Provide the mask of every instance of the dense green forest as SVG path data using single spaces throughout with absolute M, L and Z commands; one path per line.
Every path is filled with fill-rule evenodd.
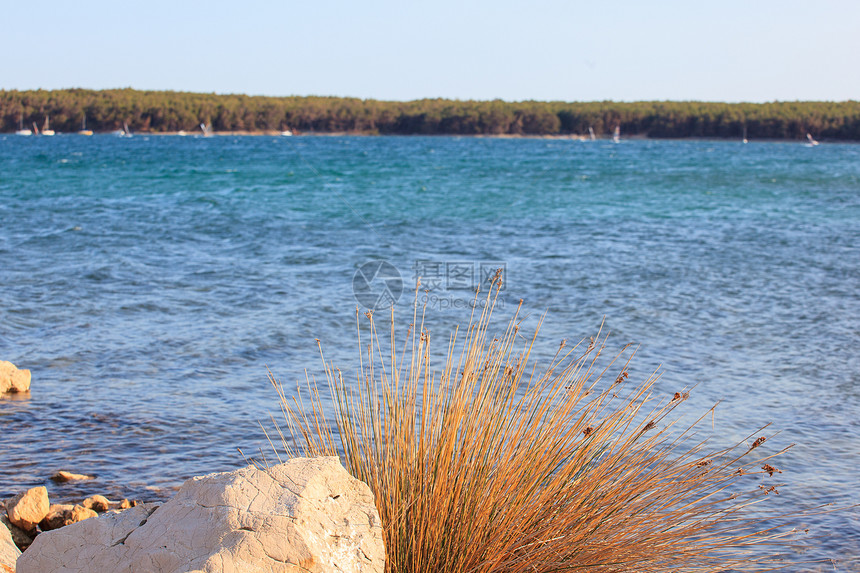
M 0 132 L 14 132 L 20 126 L 42 125 L 48 116 L 52 128 L 59 132 L 77 132 L 85 116 L 87 128 L 99 132 L 114 131 L 127 123 L 132 131 L 153 132 L 199 131 L 199 124 L 210 124 L 214 131 L 241 131 L 254 132 L 292 130 L 302 133 L 429 134 L 487 135 L 584 135 L 591 126 L 598 136 L 607 136 L 618 126 L 625 136 L 668 138 L 698 137 L 741 138 L 745 129 L 749 139 L 803 139 L 807 132 L 822 140 L 860 140 L 860 102 L 809 102 L 733 103 L 653 101 L 647 102 L 541 102 L 469 101 L 430 99 L 403 102 L 331 97 L 274 97 L 155 91 L 70 89 L 66 90 L 0 91 Z

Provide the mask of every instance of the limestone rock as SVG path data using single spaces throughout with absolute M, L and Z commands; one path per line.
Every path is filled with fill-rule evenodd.
M 140 504 L 141 502 L 134 500 L 131 501 L 125 498 L 120 501 L 109 501 L 109 506 L 107 511 L 112 511 L 116 512 L 134 507 Z
M 45 516 L 48 512 L 49 508 L 49 504 L 47 490 L 44 486 L 39 486 L 28 490 L 22 493 L 17 495 L 6 502 L 6 512 L 11 523 L 29 532 L 35 531 L 37 525 Z
M 11 369 L 7 365 L 15 366 L 10 363 L 6 361 L 0 361 L 0 394 L 3 394 L 9 391 L 11 387 Z
M 111 506 L 111 502 L 103 496 L 99 495 L 94 495 L 84 500 L 81 505 L 86 508 L 93 510 L 97 512 L 104 512 L 108 510 Z
M 20 393 L 29 392 L 31 384 L 31 371 L 28 369 L 19 369 L 11 376 L 11 392 L 15 392 Z
M 90 480 L 95 478 L 91 476 L 82 474 L 78 474 L 63 470 L 60 470 L 54 474 L 50 479 L 56 482 L 61 483 L 72 481 Z
M 3 565 L 14 573 L 16 561 L 21 552 L 15 544 L 10 531 L 4 524 L 0 523 L 0 571 L 3 571 Z
M 22 392 L 28 392 L 30 387 L 31 378 L 31 374 L 30 370 L 19 370 L 13 363 L 6 361 L 0 361 L 0 393 L 13 392 L 11 393 Z
M 98 517 L 98 513 L 92 509 L 86 508 L 80 505 L 75 505 L 73 508 L 69 517 L 70 523 L 76 523 L 84 520 L 89 518 Z
M 301 458 L 264 470 L 249 467 L 234 471 L 194 478 L 185 483 L 173 498 L 159 507 L 147 503 L 118 513 L 110 513 L 71 526 L 41 534 L 17 562 L 18 573 L 31 573 L 61 569 L 66 572 L 87 571 L 136 572 L 140 571 L 212 573 L 216 572 L 271 573 L 384 572 L 385 557 L 381 525 L 372 494 L 367 485 L 351 477 L 334 457 L 326 458 Z
M 81 505 L 61 504 L 51 505 L 49 511 L 40 523 L 40 528 L 44 531 L 54 530 L 87 519 L 99 516 L 94 510 Z

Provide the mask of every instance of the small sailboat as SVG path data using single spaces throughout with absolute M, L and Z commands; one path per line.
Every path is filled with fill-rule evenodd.
M 128 138 L 132 137 L 132 134 L 128 126 L 127 122 L 124 122 L 123 127 L 123 129 L 115 131 L 114 134 L 118 136 L 119 137 L 124 137 Z
M 81 130 L 77 131 L 79 135 L 91 136 L 93 135 L 93 131 L 86 128 L 86 115 L 85 113 L 82 119 Z
M 588 130 L 589 134 L 589 137 L 591 141 L 595 141 L 596 140 L 596 136 L 592 126 L 589 126 Z
M 613 142 L 615 143 L 619 143 L 621 138 L 620 135 L 620 126 L 616 126 L 613 135 Z
M 204 137 L 208 137 L 212 135 L 212 129 L 210 124 L 206 124 L 202 123 L 201 122 L 200 127 L 203 133 Z
M 814 139 L 810 133 L 807 133 L 806 136 L 808 141 L 807 146 L 809 147 L 813 147 L 819 145 L 818 141 Z
M 37 136 L 40 135 L 39 129 L 38 128 L 35 122 L 32 122 L 33 130 L 33 134 Z
M 16 135 L 23 136 L 31 136 L 33 132 L 29 129 L 25 129 L 23 126 L 23 119 L 22 115 L 19 119 L 19 128 L 15 133 Z
M 49 122 L 49 116 L 45 116 L 45 122 L 42 131 L 42 135 L 47 136 L 54 136 L 56 132 L 52 129 L 50 129 Z
M 743 144 L 747 144 L 748 143 L 747 132 L 747 128 L 745 125 L 743 128 L 743 137 L 742 142 Z

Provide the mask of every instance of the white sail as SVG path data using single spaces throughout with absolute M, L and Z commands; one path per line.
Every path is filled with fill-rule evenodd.
M 56 132 L 52 129 L 50 129 L 49 120 L 49 116 L 45 116 L 45 122 L 42 131 L 42 135 L 47 136 L 54 136 Z
M 86 128 L 86 115 L 85 113 L 82 119 L 81 130 L 78 131 L 78 134 L 82 135 L 89 136 L 93 135 L 93 131 Z
M 128 126 L 127 122 L 124 122 L 123 127 L 124 128 L 113 133 L 120 137 L 128 137 L 128 138 L 132 137 L 132 134 L 129 127 Z
M 19 128 L 15 133 L 20 136 L 28 136 L 32 135 L 32 130 L 23 128 L 23 116 L 19 117 Z

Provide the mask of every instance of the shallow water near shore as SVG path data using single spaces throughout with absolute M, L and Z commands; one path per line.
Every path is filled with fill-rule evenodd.
M 798 444 L 779 461 L 785 486 L 769 502 L 780 512 L 832 502 L 842 506 L 860 502 L 856 469 L 860 442 L 860 146 L 678 141 L 581 141 L 436 137 L 218 137 L 60 137 L 0 137 L 0 357 L 34 373 L 31 396 L 0 399 L 0 498 L 34 485 L 47 485 L 53 500 L 97 494 L 146 500 L 165 499 L 187 477 L 244 466 L 238 447 L 249 457 L 269 448 L 258 422 L 277 412 L 274 392 L 266 381 L 266 366 L 288 385 L 319 369 L 318 337 L 328 358 L 347 373 L 357 368 L 355 340 L 356 270 L 365 262 L 387 260 L 403 281 L 396 308 L 403 327 L 410 322 L 415 276 L 423 276 L 437 353 L 444 353 L 451 327 L 467 322 L 473 287 L 501 266 L 505 279 L 498 315 L 507 318 L 523 298 L 527 329 L 546 311 L 541 341 L 551 355 L 560 341 L 594 335 L 604 318 L 616 345 L 640 344 L 632 373 L 642 378 L 662 363 L 665 372 L 656 389 L 667 394 L 696 384 L 686 410 L 699 415 L 720 399 L 713 421 L 717 443 L 735 442 L 769 421 L 780 433 L 767 442 L 772 449 Z M 837 571 L 860 570 L 860 520 L 856 511 L 820 515 L 803 521 L 816 536 L 804 558 L 834 557 Z M 46 480 L 59 468 L 97 476 L 92 482 L 58 485 Z M 375 297 L 381 284 L 379 276 L 368 290 Z

